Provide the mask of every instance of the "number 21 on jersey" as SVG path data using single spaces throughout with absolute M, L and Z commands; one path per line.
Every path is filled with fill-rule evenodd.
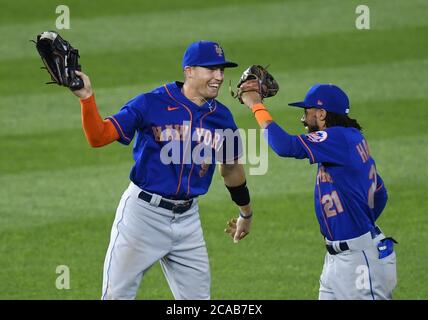
M 333 191 L 332 193 L 323 195 L 321 199 L 321 203 L 323 206 L 327 217 L 335 216 L 339 213 L 344 211 L 342 204 L 338 195 L 337 191 Z M 372 210 L 374 207 L 374 196 L 377 186 L 377 174 L 375 165 L 372 165 L 370 169 L 368 178 L 371 183 L 369 187 L 367 197 L 368 201 L 368 205 Z
M 338 195 L 336 191 L 334 191 L 330 194 L 325 194 L 321 199 L 321 203 L 324 207 L 324 211 L 325 211 L 327 217 L 329 217 L 336 216 L 338 212 L 339 213 L 343 212 L 344 210 Z

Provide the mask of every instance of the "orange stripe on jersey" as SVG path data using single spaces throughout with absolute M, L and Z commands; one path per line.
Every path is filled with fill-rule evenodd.
M 215 103 L 215 106 L 213 110 L 207 113 L 201 117 L 200 122 L 200 127 L 202 130 L 202 123 L 203 119 L 214 112 L 217 108 L 217 103 Z M 193 160 L 192 162 L 192 166 L 189 174 L 188 181 L 188 187 L 186 195 L 189 195 L 190 189 L 190 181 L 194 165 Z
M 383 183 L 374 191 L 376 192 L 380 190 L 380 188 L 381 190 L 384 184 Z
M 122 128 L 117 120 L 112 116 L 111 116 L 107 119 L 112 120 L 113 120 L 115 124 L 116 124 L 120 131 L 121 135 L 125 140 L 130 141 L 131 141 L 131 139 L 125 135 Z
M 310 155 L 312 162 L 315 163 L 315 160 L 313 155 L 310 149 L 303 139 L 299 136 L 297 136 L 304 146 L 308 151 Z
M 188 112 L 190 116 L 190 125 L 189 132 L 190 136 L 188 140 L 189 141 L 191 141 L 192 131 L 192 114 L 188 106 L 187 106 L 180 102 L 176 99 L 173 96 L 170 92 L 167 87 L 167 85 L 164 85 L 164 89 L 165 88 L 167 93 L 170 97 L 172 99 L 176 102 L 184 107 Z M 176 193 L 177 195 L 180 189 L 183 172 L 184 166 L 184 157 L 186 154 L 187 148 L 189 144 L 188 141 L 187 144 L 185 146 L 183 153 L 183 162 L 181 166 L 181 168 L 178 185 L 177 188 Z

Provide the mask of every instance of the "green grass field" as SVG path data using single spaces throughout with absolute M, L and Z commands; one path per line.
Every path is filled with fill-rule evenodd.
M 397 239 L 398 281 L 395 299 L 428 299 L 428 196 L 428 133 L 423 127 L 428 118 L 428 2 L 423 0 L 364 1 L 370 7 L 371 30 L 357 30 L 355 8 L 362 2 L 353 0 L 255 1 L 222 0 L 213 2 L 193 1 L 52 1 L 7 0 L 2 2 L 0 14 L 0 75 L 0 299 L 99 299 L 101 292 L 102 268 L 116 207 L 123 191 L 129 183 L 128 176 L 132 163 L 131 148 L 116 144 L 95 150 L 89 147 L 82 133 L 78 100 L 65 88 L 43 85 L 49 79 L 47 73 L 39 68 L 42 63 L 33 45 L 28 41 L 44 30 L 55 29 L 55 7 L 60 4 L 68 4 L 71 16 L 71 30 L 60 30 L 60 34 L 80 50 L 82 67 L 91 77 L 101 115 L 107 116 L 115 112 L 131 97 L 164 83 L 182 78 L 180 67 L 182 54 L 189 43 L 203 38 L 221 42 L 228 59 L 239 62 L 240 68 L 228 69 L 219 100 L 229 106 L 241 128 L 256 128 L 257 124 L 245 108 L 230 97 L 227 88 L 229 81 L 236 82 L 244 68 L 251 64 L 269 64 L 281 87 L 278 96 L 267 101 L 275 120 L 293 134 L 302 133 L 300 110 L 286 107 L 287 102 L 300 100 L 314 82 L 329 82 L 338 84 L 348 92 L 351 100 L 351 114 L 363 127 L 379 170 L 389 190 L 389 202 L 379 222 L 383 230 Z M 237 213 L 217 171 L 209 193 L 200 199 L 201 217 L 210 258 L 213 299 L 317 299 L 319 278 L 325 252 L 313 208 L 313 186 L 316 168 L 305 161 L 280 158 L 269 151 L 269 172 L 264 176 L 248 176 L 255 214 L 252 233 L 236 246 L 224 233 L 225 222 Z M 147 274 L 138 293 L 138 299 L 173 299 L 158 263 Z M 57 265 L 68 265 L 71 273 L 70 290 L 58 290 L 55 286 Z

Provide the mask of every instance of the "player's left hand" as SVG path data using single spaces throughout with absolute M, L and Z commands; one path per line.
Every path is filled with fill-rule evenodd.
M 235 243 L 237 243 L 242 239 L 249 234 L 251 225 L 252 219 L 244 219 L 240 217 L 236 218 L 234 218 L 230 220 L 227 224 L 228 227 L 224 230 L 225 232 L 226 233 L 230 235 Z
M 239 95 L 240 93 L 240 99 L 243 103 L 244 104 L 251 109 L 252 106 L 259 103 L 262 103 L 262 97 L 259 91 L 259 85 L 260 87 L 258 80 L 248 80 L 242 84 L 241 83 Z
M 230 92 L 233 98 L 237 98 L 241 103 L 245 104 L 250 107 L 248 103 L 248 98 L 251 95 L 247 92 L 251 92 L 254 98 L 254 92 L 260 93 L 260 102 L 265 98 L 271 97 L 276 95 L 279 89 L 279 85 L 272 75 L 267 71 L 267 67 L 264 67 L 260 65 L 252 65 L 247 68 L 243 73 L 237 85 L 237 89 L 238 89 L 236 93 L 233 92 L 230 85 Z M 247 102 L 244 98 L 245 94 L 247 97 Z
M 85 73 L 76 70 L 75 72 L 83 81 L 84 85 L 81 89 L 73 91 L 74 94 L 81 99 L 86 99 L 93 95 L 93 92 L 91 84 L 90 79 Z

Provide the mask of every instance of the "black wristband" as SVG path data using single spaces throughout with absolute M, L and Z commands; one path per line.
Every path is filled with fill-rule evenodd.
M 249 191 L 246 185 L 246 180 L 242 185 L 234 187 L 230 187 L 226 185 L 226 186 L 229 191 L 231 195 L 232 200 L 239 206 L 244 206 L 249 204 L 250 202 L 250 196 Z
M 239 216 L 240 214 L 240 217 L 244 219 L 248 219 L 252 218 L 253 214 L 252 210 L 251 213 L 248 215 L 243 215 L 243 214 L 240 210 Z

